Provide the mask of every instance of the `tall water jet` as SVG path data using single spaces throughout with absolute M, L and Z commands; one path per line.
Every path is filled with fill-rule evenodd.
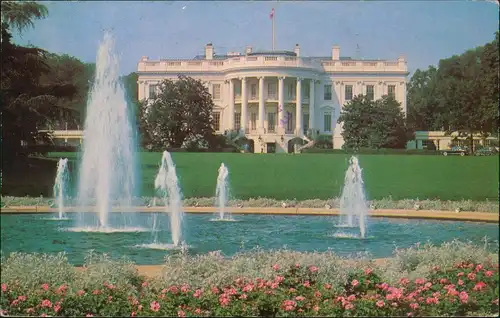
M 182 222 L 183 216 L 182 201 L 182 197 L 176 173 L 175 165 L 168 151 L 164 151 L 162 156 L 161 163 L 158 173 L 155 179 L 155 188 L 159 195 L 163 196 L 165 203 L 166 211 L 169 211 L 171 234 L 173 245 L 177 247 L 181 244 L 182 236 Z
M 112 206 L 122 207 L 131 206 L 135 185 L 135 131 L 131 119 L 123 87 L 119 80 L 119 68 L 118 57 L 114 52 L 114 40 L 110 33 L 106 32 L 97 53 L 95 81 L 91 90 L 87 108 L 83 144 L 83 152 L 79 176 L 78 198 L 79 206 L 83 209 L 89 206 L 94 206 L 98 217 L 98 226 L 102 228 L 109 228 L 109 214 Z
M 364 184 L 362 178 L 362 170 L 359 164 L 358 157 L 352 156 L 349 161 L 349 166 L 345 175 L 344 185 L 340 202 L 340 226 L 353 227 L 359 227 L 360 233 L 360 237 L 364 239 L 366 232 L 366 217 L 368 210 L 367 202 L 366 202 L 364 190 Z
M 216 221 L 223 220 L 228 220 L 228 221 L 232 220 L 231 215 L 226 211 L 226 207 L 228 202 L 229 190 L 229 171 L 227 167 L 222 162 L 218 170 L 218 173 L 216 189 L 216 204 L 218 208 L 219 216 L 215 219 Z
M 53 189 L 53 193 L 58 211 L 58 215 L 59 219 L 63 219 L 64 214 L 65 210 L 64 202 L 64 198 L 66 194 L 66 189 L 68 181 L 68 170 L 67 166 L 68 158 L 60 158 L 57 165 L 57 170 L 54 184 Z

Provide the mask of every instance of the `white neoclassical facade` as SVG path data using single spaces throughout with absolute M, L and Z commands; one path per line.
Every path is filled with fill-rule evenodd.
M 333 46 L 330 57 L 301 57 L 299 44 L 291 51 L 253 52 L 251 47 L 247 47 L 244 53 L 230 52 L 224 55 L 215 55 L 213 44 L 209 43 L 205 47 L 205 54 L 191 59 L 171 59 L 151 60 L 147 57 L 142 57 L 138 64 L 138 98 L 142 100 L 154 97 L 162 80 L 167 79 L 176 79 L 180 74 L 203 80 L 213 97 L 215 107 L 213 116 L 217 133 L 223 133 L 230 130 L 240 131 L 240 137 L 244 136 L 253 142 L 253 152 L 289 152 L 293 150 L 291 146 L 297 137 L 308 142 L 307 133 L 331 135 L 334 147 L 338 149 L 343 145 L 342 128 L 337 122 L 343 105 L 358 94 L 365 94 L 376 100 L 385 95 L 392 95 L 399 101 L 406 113 L 406 86 L 408 73 L 406 61 L 402 56 L 395 61 L 379 60 L 357 60 L 340 56 L 340 46 Z

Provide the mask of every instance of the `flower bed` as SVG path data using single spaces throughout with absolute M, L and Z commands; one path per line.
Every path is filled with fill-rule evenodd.
M 449 268 L 435 267 L 428 279 L 420 278 L 413 280 L 402 278 L 395 284 L 384 283 L 375 269 L 367 268 L 349 276 L 342 292 L 336 292 L 330 284 L 318 284 L 318 278 L 321 274 L 321 268 L 314 266 L 303 267 L 299 263 L 286 269 L 274 264 L 275 277 L 271 280 L 238 278 L 229 284 L 204 288 L 193 287 L 186 284 L 166 286 L 162 288 L 152 287 L 148 281 L 138 281 L 122 289 L 107 281 L 99 288 L 75 289 L 71 284 L 51 285 L 46 283 L 30 290 L 24 290 L 17 285 L 1 284 L 1 299 L 2 315 L 69 316 L 180 316 L 394 316 L 430 316 L 443 315 L 462 316 L 474 312 L 489 314 L 498 312 L 498 266 L 463 262 Z
M 475 201 L 469 200 L 453 201 L 431 200 L 405 199 L 407 200 L 394 200 L 390 197 L 379 200 L 368 201 L 368 205 L 373 209 L 433 210 L 440 211 L 470 211 L 500 213 L 498 201 Z M 278 200 L 267 198 L 252 198 L 248 200 L 243 200 L 233 199 L 228 202 L 228 206 L 233 207 L 285 207 L 292 208 L 296 207 L 303 208 L 340 208 L 340 198 L 336 198 L 329 200 L 312 199 L 303 201 L 291 200 Z M 55 202 L 53 198 L 15 197 L 6 196 L 1 198 L 2 207 L 29 206 L 50 206 L 54 207 Z M 198 207 L 214 207 L 216 202 L 215 198 L 185 198 L 183 202 L 183 206 Z M 163 199 L 155 199 L 151 197 L 134 198 L 133 206 L 164 206 Z M 70 206 L 76 204 L 75 199 L 66 199 L 66 204 Z
M 498 256 L 480 247 L 454 241 L 440 246 L 424 245 L 396 251 L 394 256 L 378 267 L 367 260 L 358 260 L 346 266 L 346 261 L 331 253 L 302 253 L 290 251 L 260 251 L 226 259 L 217 253 L 195 256 L 183 255 L 167 257 L 164 276 L 146 278 L 139 276 L 130 262 L 112 260 L 104 256 L 88 255 L 85 271 L 78 271 L 70 265 L 62 254 L 55 256 L 28 254 L 14 254 L 2 259 L 0 310 L 3 315 L 57 316 L 430 316 L 497 315 L 499 291 Z

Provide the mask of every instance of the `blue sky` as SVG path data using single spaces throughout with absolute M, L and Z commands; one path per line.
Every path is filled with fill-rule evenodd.
M 34 45 L 56 53 L 67 53 L 87 62 L 94 62 L 98 44 L 102 37 L 103 29 L 113 29 L 116 39 L 116 45 L 121 57 L 121 74 L 127 74 L 135 70 L 140 56 L 148 56 L 153 59 L 164 58 L 190 58 L 203 52 L 205 43 L 212 42 L 218 55 L 230 51 L 243 51 L 246 45 L 250 45 L 255 49 L 271 49 L 271 24 L 269 13 L 273 7 L 276 13 L 276 48 L 292 50 L 298 42 L 303 56 L 330 56 L 332 44 L 341 45 L 341 56 L 355 56 L 357 43 L 360 47 L 360 55 L 365 58 L 395 59 L 402 54 L 407 58 L 410 71 L 438 63 L 439 59 L 448 57 L 492 40 L 499 25 L 497 4 L 480 1 L 337 1 L 305 1 L 291 2 L 255 1 L 156 2 L 152 1 L 130 2 L 121 1 L 55 2 L 42 2 L 49 8 L 49 17 L 35 22 L 35 28 L 14 37 L 16 43 Z

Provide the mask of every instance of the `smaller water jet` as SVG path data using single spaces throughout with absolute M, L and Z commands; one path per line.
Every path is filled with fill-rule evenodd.
M 362 178 L 362 170 L 359 164 L 358 157 L 352 156 L 349 161 L 349 166 L 346 172 L 345 177 L 344 185 L 340 202 L 340 221 L 337 227 L 359 227 L 360 234 L 360 238 L 365 238 L 366 232 L 366 216 L 368 212 L 368 206 L 365 198 L 364 185 Z
M 229 169 L 222 162 L 218 170 L 218 173 L 216 189 L 216 205 L 218 208 L 218 216 L 210 221 L 235 221 L 231 216 L 230 212 L 226 211 L 228 201 L 229 193 Z
M 170 219 L 170 225 L 172 241 L 175 248 L 182 244 L 182 222 L 183 216 L 182 201 L 182 197 L 177 178 L 175 165 L 169 152 L 168 151 L 164 151 L 162 156 L 161 163 L 158 173 L 155 179 L 155 188 L 159 195 L 163 196 L 166 208 L 165 211 L 169 213 Z
M 69 177 L 68 176 L 68 165 L 67 167 L 68 159 L 66 158 L 60 158 L 57 165 L 57 170 L 53 190 L 55 201 L 58 211 L 58 220 L 68 220 L 64 217 L 65 209 L 65 203 L 64 201 L 67 190 L 67 185 Z

